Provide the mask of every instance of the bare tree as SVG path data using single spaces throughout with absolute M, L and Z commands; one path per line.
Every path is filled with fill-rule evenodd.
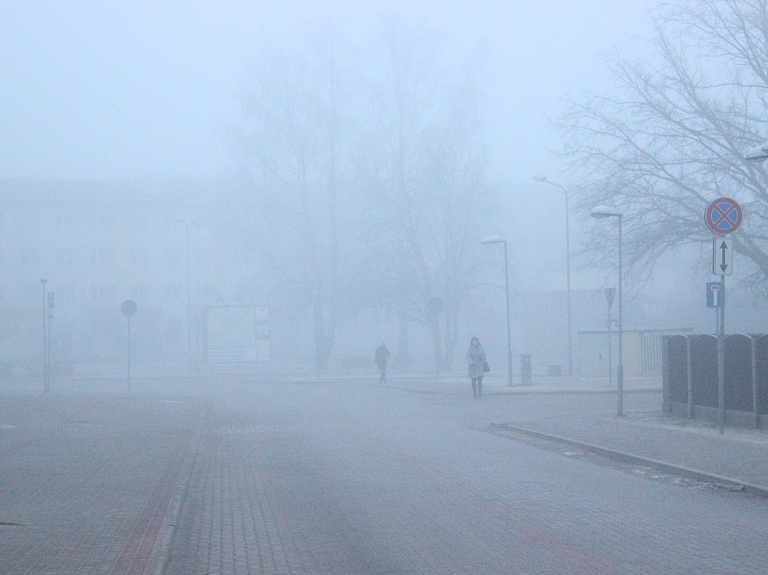
M 490 200 L 493 191 L 486 183 L 486 160 L 475 107 L 475 95 L 470 77 L 451 84 L 431 57 L 429 49 L 423 39 L 392 26 L 388 30 L 384 73 L 373 82 L 375 119 L 366 164 L 366 187 L 372 190 L 376 216 L 373 259 L 382 263 L 381 275 L 389 278 L 382 296 L 383 302 L 397 309 L 400 329 L 397 359 L 403 361 L 408 359 L 408 324 L 414 321 L 428 324 L 432 337 L 436 365 L 450 367 L 455 351 L 462 312 L 473 283 L 473 272 L 479 267 L 478 240 L 491 217 Z
M 272 219 L 282 214 L 287 218 L 265 223 L 265 227 L 273 232 L 272 238 L 262 237 L 262 244 L 274 266 L 311 307 L 315 333 L 315 354 L 318 373 L 325 370 L 334 345 L 339 314 L 340 232 L 339 196 L 342 186 L 343 155 L 353 127 L 349 109 L 354 81 L 341 55 L 342 51 L 330 37 L 319 41 L 315 39 L 306 53 L 272 54 L 258 70 L 245 98 L 247 125 L 243 142 L 248 156 L 253 159 L 258 190 L 267 197 Z
M 561 155 L 569 162 L 583 209 L 588 209 L 597 204 L 609 203 L 626 215 L 625 235 L 628 266 L 636 279 L 646 278 L 661 255 L 686 244 L 700 244 L 712 237 L 702 221 L 707 203 L 723 195 L 735 198 L 745 207 L 745 223 L 735 235 L 735 250 L 753 264 L 752 282 L 764 286 L 768 279 L 768 258 L 765 223 L 768 212 L 768 174 L 763 166 L 746 161 L 745 150 L 765 141 L 768 127 L 768 13 L 766 0 L 689 0 L 681 3 L 665 4 L 653 12 L 655 61 L 630 61 L 615 54 L 605 58 L 617 89 L 608 96 L 586 92 L 572 102 L 557 123 L 566 139 Z M 605 226 L 596 226 L 585 250 L 594 262 L 614 256 L 610 249 L 616 242 L 604 242 Z

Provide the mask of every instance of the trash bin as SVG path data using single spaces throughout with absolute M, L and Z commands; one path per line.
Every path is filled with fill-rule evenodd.
M 532 379 L 531 356 L 527 354 L 520 355 L 521 371 L 521 375 L 522 385 L 532 385 Z

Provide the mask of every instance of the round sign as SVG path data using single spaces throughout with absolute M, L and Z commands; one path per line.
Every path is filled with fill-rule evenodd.
M 734 200 L 730 198 L 719 198 L 710 203 L 705 212 L 705 222 L 709 228 L 715 233 L 722 235 L 726 235 L 736 231 L 742 223 L 742 210 L 739 204 Z
M 432 315 L 438 315 L 442 312 L 444 308 L 444 304 L 441 298 L 432 298 L 428 301 L 427 308 L 428 312 Z
M 125 316 L 130 317 L 134 315 L 137 311 L 137 304 L 132 300 L 125 300 L 121 305 L 121 311 Z

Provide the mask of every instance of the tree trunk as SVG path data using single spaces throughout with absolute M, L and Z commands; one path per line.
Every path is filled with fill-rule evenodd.
M 399 328 L 398 337 L 398 350 L 395 359 L 397 364 L 404 367 L 409 366 L 411 363 L 412 359 L 409 352 L 409 334 L 408 315 L 405 309 L 401 308 L 398 315 Z
M 429 313 L 429 320 L 430 330 L 432 337 L 433 350 L 435 359 L 435 367 L 436 375 L 438 378 L 441 370 L 442 348 L 440 334 L 440 314 Z
M 445 352 L 444 365 L 446 371 L 450 371 L 453 366 L 453 361 L 458 340 L 458 335 L 457 306 L 449 304 L 446 308 L 445 317 L 445 335 L 444 339 L 445 345 Z

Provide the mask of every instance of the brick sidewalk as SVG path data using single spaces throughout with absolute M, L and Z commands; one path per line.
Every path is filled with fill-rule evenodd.
M 40 394 L 0 397 L 0 570 L 4 574 L 139 574 L 145 571 L 159 534 L 172 492 L 175 487 L 195 429 L 204 412 L 198 402 L 122 397 Z

